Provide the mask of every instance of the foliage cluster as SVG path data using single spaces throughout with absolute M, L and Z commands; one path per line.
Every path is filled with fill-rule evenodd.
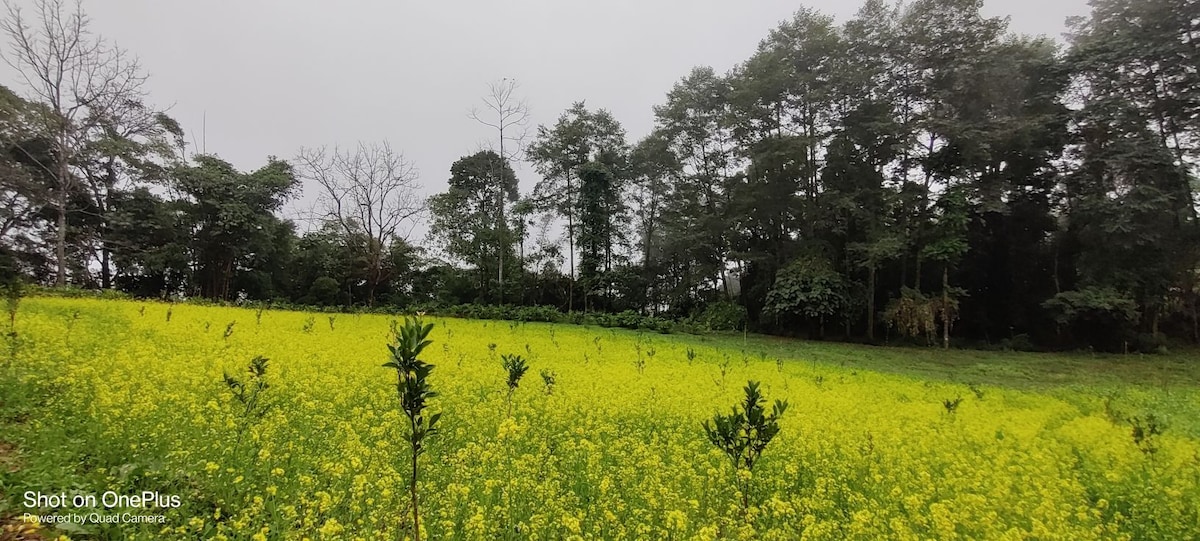
M 877 342 L 892 329 L 949 347 L 952 338 L 997 345 L 1018 335 L 1037 347 L 1156 351 L 1170 338 L 1200 342 L 1200 227 L 1197 199 L 1200 81 L 1193 0 L 1094 0 L 1089 15 L 1070 22 L 1068 43 L 1016 34 L 1004 18 L 987 15 L 982 0 L 864 0 L 858 12 L 844 21 L 804 8 L 769 31 L 753 53 L 725 74 L 701 65 L 678 79 L 654 109 L 651 133 L 634 142 L 609 110 L 580 101 L 538 127 L 525 146 L 512 139 L 529 108 L 503 106 L 515 86 L 493 86 L 497 120 L 476 119 L 498 130 L 499 148 L 471 153 L 450 165 L 446 192 L 421 196 L 414 167 L 384 143 L 362 143 L 350 150 L 302 150 L 290 161 L 267 156 L 262 166 L 244 171 L 216 156 L 190 153 L 180 124 L 148 104 L 145 73 L 131 55 L 88 31 L 85 14 L 66 2 L 32 0 L 42 10 L 11 10 L 0 18 L 23 88 L 0 88 L 0 274 L 19 273 L 33 283 L 125 292 L 143 298 L 197 297 L 329 306 L 457 307 L 467 316 L 559 322 L 544 306 L 606 326 L 668 330 L 661 320 L 689 320 L 698 328 L 736 328 Z M 305 180 L 321 190 L 322 211 L 306 233 L 279 213 Z M 40 77 L 30 59 L 57 58 L 43 67 L 113 75 L 105 78 Z M 521 155 L 540 176 L 532 191 L 522 192 L 514 171 Z M 402 233 L 428 215 L 430 237 L 409 240 Z M 57 16 L 73 25 L 38 24 L 36 18 Z

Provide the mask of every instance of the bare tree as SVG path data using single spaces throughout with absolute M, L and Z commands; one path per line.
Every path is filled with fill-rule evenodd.
M 299 178 L 315 182 L 320 189 L 317 204 L 319 218 L 337 225 L 344 234 L 349 247 L 360 252 L 367 266 L 368 305 L 373 305 L 378 287 L 391 277 L 385 261 L 396 239 L 406 239 L 416 221 L 425 210 L 424 200 L 419 195 L 418 173 L 414 165 L 385 141 L 378 143 L 359 143 L 355 149 L 301 149 L 293 164 Z M 409 229 L 401 234 L 400 229 L 407 224 Z M 353 242 L 360 235 L 365 242 Z
M 80 0 L 34 0 L 35 17 L 30 21 L 19 7 L 6 0 L 6 14 L 0 21 L 0 29 L 8 38 L 9 51 L 3 60 L 20 74 L 32 100 L 44 103 L 47 107 L 40 120 L 45 132 L 51 136 L 54 157 L 51 174 L 54 180 L 50 197 L 57 213 L 55 256 L 57 265 L 56 285 L 66 285 L 67 204 L 76 184 L 74 167 L 76 155 L 85 143 L 95 124 L 127 100 L 143 98 L 142 87 L 146 79 L 137 60 L 121 49 L 92 34 L 89 28 L 90 20 L 84 12 Z
M 505 163 L 518 161 L 525 141 L 528 135 L 529 109 L 526 100 L 514 97 L 514 93 L 519 85 L 515 79 L 504 78 L 489 84 L 489 93 L 482 98 L 484 109 L 474 108 L 469 112 L 469 117 L 479 123 L 497 131 L 497 152 Z M 497 229 L 502 243 L 509 242 L 508 235 L 509 228 L 506 219 L 506 206 L 505 191 L 498 179 L 495 195 L 497 203 Z M 507 250 L 503 244 L 498 251 L 498 302 L 503 305 L 504 283 L 504 261 Z M 503 178 L 503 172 L 496 172 L 491 177 L 497 179 Z

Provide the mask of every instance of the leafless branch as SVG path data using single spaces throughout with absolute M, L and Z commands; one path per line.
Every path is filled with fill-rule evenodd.
M 482 98 L 483 108 L 473 107 L 468 114 L 469 118 L 498 132 L 495 151 L 514 164 L 520 160 L 529 132 L 530 113 L 527 100 L 513 96 L 519 85 L 515 79 L 505 78 L 489 84 L 488 93 Z
M 81 0 L 33 0 L 36 21 L 27 18 L 21 8 L 6 0 L 4 16 L 0 20 L 0 31 L 9 39 L 4 61 L 20 75 L 31 101 L 46 104 L 37 120 L 54 145 L 54 160 L 52 176 L 55 180 L 55 205 L 58 216 L 56 234 L 57 284 L 65 284 L 67 206 L 76 178 L 83 176 L 77 169 L 76 156 L 87 143 L 99 124 L 108 120 L 129 101 L 141 101 L 144 96 L 143 86 L 147 78 L 136 57 L 92 34 L 89 19 L 83 10 Z
M 354 248 L 361 251 L 368 262 L 370 291 L 386 278 L 383 264 L 394 237 L 406 240 L 416 222 L 425 210 L 425 200 L 419 196 L 418 173 L 414 165 L 385 141 L 378 143 L 359 143 L 354 149 L 302 148 L 293 162 L 298 177 L 316 184 L 320 188 L 315 215 L 339 228 Z M 353 239 L 364 237 L 366 242 L 356 244 Z

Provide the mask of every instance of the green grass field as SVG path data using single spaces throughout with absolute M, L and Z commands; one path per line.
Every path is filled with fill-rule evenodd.
M 575 326 L 432 318 L 434 342 L 425 352 L 437 396 L 430 408 L 443 414 L 442 429 L 421 457 L 422 539 L 1196 539 L 1200 520 L 1200 353 L 1186 350 L 1159 356 L 1058 355 L 889 348 L 793 341 L 767 337 L 664 335 Z M 135 539 L 397 539 L 408 535 L 406 423 L 399 410 L 393 372 L 385 367 L 391 318 L 58 298 L 25 298 L 4 358 L 0 410 L 0 513 L 10 538 Z M 708 442 L 700 423 L 738 403 L 747 380 L 760 381 L 766 398 L 790 401 L 779 432 L 752 473 L 735 473 L 726 457 Z M 178 497 L 179 505 L 165 508 L 25 506 L 25 491 L 82 495 L 155 493 Z M 262 418 L 245 417 L 223 381 L 224 373 L 240 375 L 258 354 L 270 358 L 265 396 L 271 407 Z M 163 515 L 162 524 L 116 523 L 23 525 L 22 514 Z M 531 368 L 508 404 L 501 354 L 523 354 Z M 552 387 L 540 374 L 553 372 Z

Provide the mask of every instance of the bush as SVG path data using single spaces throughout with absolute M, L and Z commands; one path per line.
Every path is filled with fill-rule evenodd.
M 1028 352 L 1037 351 L 1037 348 L 1028 334 L 1018 334 L 1009 339 L 1007 338 L 1000 341 L 999 345 L 1001 350 L 1010 351 L 1015 351 Z
M 1052 313 L 1061 330 L 1097 349 L 1118 352 L 1130 346 L 1138 347 L 1134 330 L 1140 318 L 1136 302 L 1128 296 L 1112 288 L 1087 288 L 1076 291 L 1066 291 L 1058 294 L 1043 303 L 1043 307 Z
M 130 295 L 122 291 L 113 289 L 85 289 L 73 286 L 57 287 L 35 286 L 27 286 L 25 294 L 29 296 L 59 297 L 68 298 L 91 298 L 113 300 L 125 300 L 133 298 Z
M 718 302 L 709 304 L 694 321 L 701 326 L 710 330 L 725 331 L 739 330 L 744 326 L 747 320 L 747 312 L 744 306 L 729 302 Z
M 307 301 L 316 304 L 326 306 L 333 304 L 338 298 L 340 291 L 339 285 L 335 279 L 327 276 L 322 276 L 313 281 L 308 292 Z
M 1139 333 L 1130 348 L 1140 352 L 1147 353 L 1151 353 L 1164 354 L 1168 352 L 1167 343 L 1167 339 L 1163 334 L 1155 335 L 1148 333 Z

